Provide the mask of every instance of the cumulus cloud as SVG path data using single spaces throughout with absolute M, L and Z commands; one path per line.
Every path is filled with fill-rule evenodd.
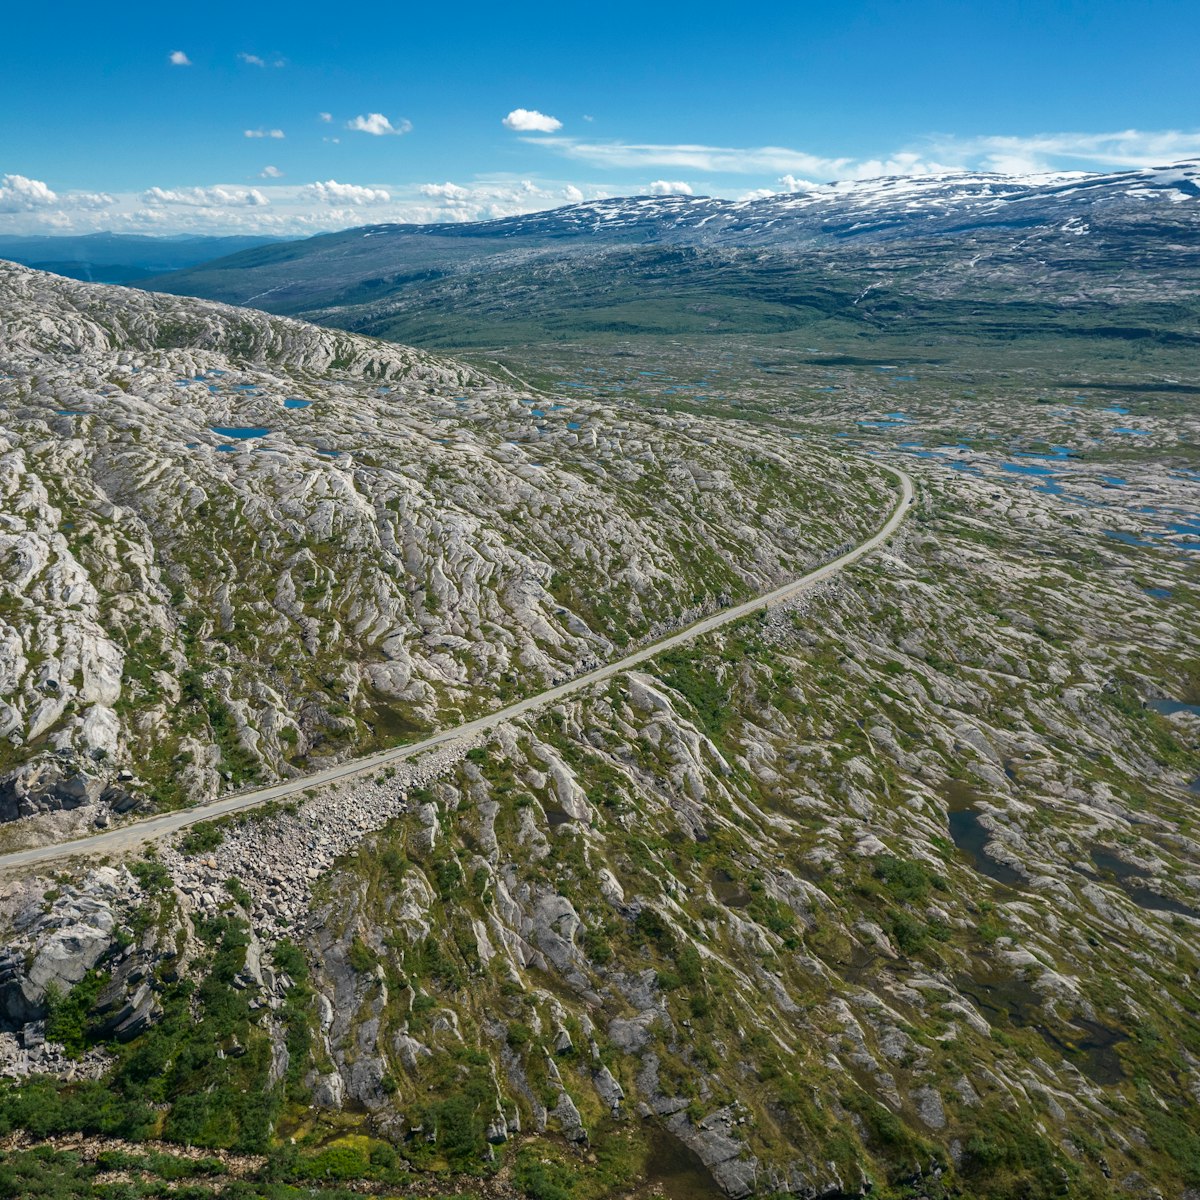
M 662 196 L 675 195 L 690 196 L 694 194 L 692 187 L 688 183 L 681 181 L 656 180 L 649 184 L 649 194 L 653 196 Z
M 236 55 L 243 64 L 261 67 L 265 67 L 266 63 L 264 59 L 257 55 L 243 52 Z
M 267 129 L 260 128 L 256 129 L 248 129 L 244 130 L 244 137 L 252 139 L 260 139 L 264 138 L 280 140 L 285 138 L 285 133 L 280 129 Z
M 299 189 L 298 197 L 302 200 L 328 205 L 341 205 L 360 206 L 387 203 L 391 198 L 388 190 L 341 183 L 333 180 L 322 182 L 315 182 Z
M 332 180 L 301 185 L 266 177 L 260 189 L 233 184 L 186 188 L 152 188 L 144 192 L 116 194 L 52 191 L 45 183 L 0 176 L 0 233 L 90 232 L 120 230 L 157 234 L 230 233 L 303 236 L 353 227 L 367 220 L 421 223 L 487 220 L 553 208 L 565 202 L 607 198 L 609 190 L 559 181 L 543 181 L 505 177 L 480 179 L 464 184 L 449 181 L 392 187 L 345 184 Z
M 284 173 L 278 168 L 272 165 L 267 165 L 260 174 L 259 178 L 270 179 L 275 179 L 282 178 Z
M 188 66 L 192 65 L 191 61 L 185 52 L 181 50 L 175 50 L 169 53 L 168 59 L 171 65 L 178 66 Z
M 470 190 L 450 182 L 442 184 L 425 184 L 420 186 L 419 191 L 423 196 L 447 200 L 452 203 L 460 202 L 466 199 L 471 195 Z
M 116 203 L 116 199 L 113 195 L 106 193 L 77 192 L 69 194 L 68 201 L 72 207 L 87 210 L 97 210 L 106 209 Z
M 780 189 L 789 194 L 795 194 L 816 191 L 828 186 L 807 180 L 798 178 L 790 174 L 785 174 L 777 181 Z M 776 189 L 759 189 L 765 194 L 776 194 Z
M 318 115 L 319 120 L 324 123 L 330 123 L 333 119 L 332 114 L 328 112 L 319 112 Z
M 0 178 L 0 212 L 9 213 L 27 211 L 56 204 L 59 197 L 42 181 L 31 179 L 18 174 L 6 174 Z
M 263 192 L 257 189 L 238 189 L 216 186 L 173 189 L 153 187 L 144 192 L 144 198 L 150 205 L 177 205 L 213 208 L 249 207 L 261 207 L 269 204 L 269 200 Z
M 370 113 L 364 116 L 360 115 L 355 117 L 347 123 L 345 128 L 377 136 L 408 134 L 412 129 L 412 123 L 406 119 L 402 119 L 393 125 L 391 121 L 381 113 Z
M 553 117 L 542 113 L 536 110 L 528 110 L 524 108 L 518 108 L 511 111 L 503 120 L 503 125 L 509 129 L 520 132 L 532 132 L 553 133 L 562 128 L 562 122 Z

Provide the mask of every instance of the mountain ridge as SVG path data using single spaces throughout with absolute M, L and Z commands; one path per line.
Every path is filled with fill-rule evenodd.
M 1086 294 L 1090 276 L 1134 287 L 1166 277 L 1174 288 L 1192 272 L 1200 227 L 1200 164 L 1160 169 L 1029 178 L 960 174 L 931 177 L 897 177 L 739 201 L 682 196 L 615 198 L 481 223 L 367 226 L 279 246 L 258 248 L 143 283 L 149 288 L 251 306 L 396 340 L 446 346 L 532 344 L 561 337 L 559 315 L 570 310 L 570 327 L 636 332 L 639 321 L 658 332 L 703 332 L 708 326 L 687 311 L 722 294 L 735 298 L 733 324 L 715 317 L 711 331 L 770 332 L 813 323 L 789 304 L 789 291 L 829 288 L 840 294 L 832 310 L 840 321 L 858 327 L 884 304 L 909 307 L 915 294 L 947 292 L 1046 302 L 1045 287 L 1031 285 L 1049 265 L 1067 270 L 1064 295 Z M 771 279 L 766 286 L 767 307 L 751 311 L 744 304 L 764 295 L 763 271 L 788 282 L 782 293 Z M 641 315 L 608 311 L 629 302 Z

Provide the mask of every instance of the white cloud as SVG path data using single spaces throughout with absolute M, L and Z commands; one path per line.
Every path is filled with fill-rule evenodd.
M 910 176 L 958 170 L 1076 171 L 1087 168 L 1156 166 L 1200 156 L 1200 132 L 1127 130 L 1110 133 L 1051 133 L 1028 137 L 931 138 L 873 158 L 825 158 L 790 149 L 630 144 L 549 136 L 529 140 L 549 146 L 555 154 L 615 168 L 598 184 L 580 184 L 557 176 L 544 180 L 502 175 L 457 182 L 361 186 L 335 182 L 295 184 L 263 170 L 258 189 L 241 183 L 107 195 L 99 192 L 54 191 L 47 183 L 13 174 L 0 176 L 0 231 L 5 233 L 141 231 L 159 234 L 236 233 L 301 236 L 380 221 L 458 223 L 493 219 L 634 193 L 649 179 L 664 183 L 687 178 L 695 189 L 712 195 L 749 198 L 784 192 L 853 191 L 853 181 L 883 175 Z
M 298 195 L 300 199 L 327 205 L 334 205 L 338 204 L 356 206 L 381 204 L 389 202 L 391 197 L 387 190 L 340 183 L 333 180 L 323 182 L 315 182 L 299 189 Z
M 365 116 L 361 115 L 357 116 L 347 123 L 346 129 L 357 131 L 377 136 L 392 135 L 403 135 L 409 133 L 412 129 L 412 123 L 406 119 L 402 119 L 395 125 L 381 113 L 370 113 Z
M 272 165 L 267 165 L 260 174 L 259 178 L 270 179 L 278 179 L 283 177 L 284 173 L 278 168 Z
M 151 205 L 177 205 L 212 208 L 249 207 L 262 207 L 270 203 L 265 194 L 257 189 L 239 189 L 215 186 L 172 189 L 153 187 L 144 192 L 144 199 Z
M 178 66 L 190 66 L 192 64 L 186 53 L 181 50 L 171 51 L 168 57 L 171 65 Z
M 266 63 L 264 59 L 257 55 L 243 52 L 236 55 L 243 64 L 261 67 L 265 67 Z
M 569 158 L 607 169 L 635 169 L 650 166 L 683 168 L 708 173 L 755 173 L 778 174 L 790 171 L 835 177 L 854 163 L 850 158 L 831 159 L 781 147 L 740 148 L 711 146 L 702 144 L 648 144 L 613 141 L 588 141 L 567 137 L 526 139 L 529 143 L 546 146 Z
M 649 194 L 653 196 L 662 196 L 675 195 L 690 196 L 694 195 L 693 189 L 688 183 L 681 181 L 656 180 L 649 184 Z
M 446 200 L 451 203 L 461 202 L 470 196 L 470 190 L 450 182 L 442 184 L 425 184 L 420 186 L 419 191 L 423 196 Z
M 74 207 L 86 210 L 99 210 L 108 208 L 117 202 L 113 195 L 106 193 L 85 193 L 71 193 L 68 199 L 70 204 Z
M 778 183 L 783 191 L 789 194 L 795 194 L 813 191 L 818 191 L 827 186 L 811 181 L 797 178 L 790 174 L 786 174 L 779 178 Z M 776 189 L 759 189 L 766 194 L 776 194 Z
M 1085 164 L 1090 167 L 1142 168 L 1164 165 L 1200 156 L 1200 131 L 1146 131 L 1130 129 L 1121 131 L 1098 133 L 1047 133 L 1023 137 L 993 136 L 970 138 L 931 139 L 931 144 L 941 152 L 954 154 L 972 161 L 980 161 L 987 169 L 1019 173 L 1051 170 L 1064 165 Z
M 965 170 L 1017 173 L 1049 172 L 1066 168 L 1136 168 L 1158 166 L 1200 156 L 1200 131 L 1151 131 L 1129 130 L 1105 133 L 1053 133 L 1030 136 L 930 137 L 917 148 L 906 148 L 878 158 L 828 157 L 786 147 L 733 147 L 702 144 L 666 144 L 592 140 L 569 137 L 526 137 L 528 144 L 544 146 L 570 159 L 608 170 L 636 170 L 651 167 L 682 169 L 710 174 L 776 175 L 786 190 L 805 190 L 819 185 L 807 181 L 849 181 L 891 176 L 917 176 Z
M 264 138 L 280 140 L 285 138 L 285 133 L 280 129 L 248 129 L 244 130 L 244 137 L 252 139 L 260 139 Z
M 509 129 L 520 132 L 534 132 L 553 133 L 562 128 L 562 122 L 553 117 L 542 113 L 536 110 L 529 110 L 522 108 L 518 108 L 511 111 L 503 120 L 503 125 Z
M 319 112 L 318 115 L 319 120 L 324 123 L 330 123 L 333 119 L 332 114 L 328 112 Z
M 6 174 L 0 178 L 0 212 L 11 213 L 22 212 L 53 205 L 58 202 L 58 196 L 44 182 L 28 178 L 18 174 Z

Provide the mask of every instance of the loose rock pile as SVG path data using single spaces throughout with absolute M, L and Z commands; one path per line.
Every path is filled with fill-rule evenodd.
M 268 821 L 249 813 L 240 824 L 223 825 L 224 838 L 212 852 L 189 856 L 172 847 L 163 849 L 160 856 L 176 882 L 186 908 L 205 916 L 213 915 L 230 901 L 227 881 L 234 879 L 252 896 L 249 914 L 255 933 L 268 943 L 283 933 L 301 928 L 308 918 L 314 882 L 342 855 L 356 847 L 365 835 L 379 829 L 408 809 L 408 790 L 425 785 L 463 757 L 476 741 L 464 739 L 433 751 L 417 760 L 383 768 L 376 775 L 356 777 L 347 783 L 325 788 L 301 803 L 295 811 L 272 811 Z

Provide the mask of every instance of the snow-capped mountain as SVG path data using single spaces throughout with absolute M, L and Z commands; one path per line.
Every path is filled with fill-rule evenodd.
M 588 325 L 625 295 L 677 310 L 689 304 L 708 312 L 713 294 L 777 302 L 782 279 L 786 321 L 804 279 L 849 295 L 844 307 L 862 317 L 852 298 L 868 287 L 876 301 L 901 284 L 935 295 L 968 287 L 996 302 L 1022 294 L 1030 301 L 1095 293 L 1098 278 L 1125 297 L 1162 298 L 1189 272 L 1200 271 L 1200 161 L 1172 166 L 1101 174 L 1067 173 L 1017 176 L 959 173 L 814 185 L 793 192 L 738 200 L 683 196 L 614 198 L 480 223 L 429 225 L 374 225 L 239 254 L 146 282 L 147 287 L 258 307 L 363 332 L 430 345 L 498 344 L 509 340 L 515 317 L 557 336 Z M 682 330 L 691 323 L 678 312 L 655 329 Z M 639 319 L 622 312 L 618 324 L 637 331 Z M 593 314 L 574 322 L 564 314 L 585 309 Z
M 648 240 L 687 243 L 771 244 L 814 237 L 929 232 L 990 225 L 1043 223 L 1069 219 L 1095 211 L 1142 211 L 1158 205 L 1200 201 L 1200 160 L 1165 167 L 1098 174 L 1081 172 L 1017 175 L 960 172 L 808 185 L 797 191 L 738 201 L 707 197 L 639 196 L 587 202 L 543 212 L 478 223 L 447 226 L 377 225 L 356 231 L 368 238 L 421 231 L 441 237 L 559 238 L 586 237 L 609 241 L 642 237 Z

